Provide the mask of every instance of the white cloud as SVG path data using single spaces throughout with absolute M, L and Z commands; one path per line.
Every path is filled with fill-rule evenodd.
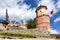
M 47 8 L 47 14 L 51 16 L 53 16 L 49 13 L 52 11 L 53 8 L 55 14 L 57 11 L 56 6 L 55 8 L 56 4 L 55 5 L 53 0 L 41 0 L 38 5 L 38 6 L 43 5 L 47 6 L 48 10 Z
M 11 20 L 15 19 L 13 20 L 18 20 L 22 19 L 27 20 L 28 19 L 32 19 L 36 17 L 35 10 L 37 8 L 31 9 L 28 8 L 32 5 L 28 5 L 22 2 L 25 0 L 0 0 L 0 18 L 4 17 L 5 19 L 5 13 L 6 7 L 8 9 L 9 19 Z M 47 11 L 48 15 L 52 16 L 51 15 L 50 13 L 53 8 L 56 14 L 57 10 L 57 9 L 54 7 L 59 4 L 58 2 L 55 6 L 54 2 L 55 1 L 49 0 L 41 0 L 38 5 L 39 7 L 41 3 L 42 4 L 45 5 L 49 8 L 48 9 Z M 20 1 L 19 5 L 16 3 Z M 22 4 L 22 5 L 21 6 L 21 4 Z
M 1 17 L 5 17 L 5 13 L 6 7 L 8 9 L 9 19 L 12 20 L 18 20 L 25 19 L 23 20 L 31 19 L 35 18 L 35 8 L 33 9 L 29 9 L 30 6 L 22 2 L 25 1 L 23 0 L 24 1 L 20 0 L 0 0 L 0 15 L 1 13 L 0 17 L 1 15 L 0 19 Z M 21 4 L 22 3 L 22 5 L 18 5 L 17 3 L 18 1 L 22 1 L 20 3 Z
M 50 33 L 53 34 L 59 34 L 59 32 L 55 29 L 50 29 Z
M 59 17 L 54 20 L 55 24 L 57 21 L 60 21 L 60 17 Z
M 10 7 L 14 7 L 18 4 L 15 2 L 18 2 L 18 0 L 0 0 L 0 8 L 5 8 Z
M 59 10 L 60 8 L 60 0 L 58 0 L 57 4 L 56 2 L 56 6 Z

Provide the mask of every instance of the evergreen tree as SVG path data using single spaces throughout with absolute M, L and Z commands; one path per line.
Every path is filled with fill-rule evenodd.
M 33 21 L 31 18 L 27 25 L 27 27 L 28 29 L 33 28 L 35 28 L 36 27 L 34 19 Z

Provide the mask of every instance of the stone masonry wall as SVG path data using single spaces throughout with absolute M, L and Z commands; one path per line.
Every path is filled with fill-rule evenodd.
M 41 15 L 41 16 L 36 18 L 35 20 L 36 24 L 36 28 L 48 28 L 46 29 L 50 30 L 50 19 L 48 15 Z
M 15 30 L 10 30 L 6 31 L 8 30 L 2 31 L 0 31 L 0 33 L 4 32 L 3 33 L 5 32 L 12 33 L 24 34 L 30 34 L 35 35 L 39 37 L 50 37 L 50 33 L 48 32 L 46 28 L 42 28 L 40 29 L 26 29 L 22 30 L 24 29 L 18 30 L 13 29 Z
M 34 29 L 26 29 L 22 30 L 24 29 L 17 30 L 13 29 L 14 30 L 8 30 L 0 31 L 0 33 L 11 33 L 16 34 L 14 33 L 21 34 L 29 34 L 34 35 L 38 38 L 40 38 L 45 39 L 43 38 L 48 39 L 56 39 L 56 36 L 50 34 L 50 32 L 45 28 L 36 29 L 38 28 Z

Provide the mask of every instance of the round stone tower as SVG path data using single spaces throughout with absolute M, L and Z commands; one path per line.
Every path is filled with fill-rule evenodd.
M 36 28 L 47 28 L 47 30 L 50 30 L 50 18 L 48 14 L 47 16 L 46 10 L 47 12 L 47 7 L 43 5 L 40 5 L 36 10 L 36 16 L 35 20 L 36 24 Z

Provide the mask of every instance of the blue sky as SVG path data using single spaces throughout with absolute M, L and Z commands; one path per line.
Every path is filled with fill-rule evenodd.
M 1 13 L 0 17 L 0 21 L 1 21 L 5 20 L 5 12 L 7 11 L 5 11 L 7 7 L 8 11 L 9 19 L 10 21 L 15 20 L 17 22 L 18 22 L 23 19 L 24 20 L 26 21 L 30 19 L 34 19 L 36 16 L 35 11 L 38 6 L 43 5 L 47 6 L 48 10 L 47 9 L 47 13 L 50 17 L 50 21 L 51 29 L 51 33 L 56 33 L 57 34 L 58 33 L 59 35 L 60 31 L 60 0 L 0 0 L 0 15 Z M 50 13 L 53 8 L 54 10 L 54 14 L 52 16 Z M 2 20 L 2 19 L 3 19 L 4 20 Z

